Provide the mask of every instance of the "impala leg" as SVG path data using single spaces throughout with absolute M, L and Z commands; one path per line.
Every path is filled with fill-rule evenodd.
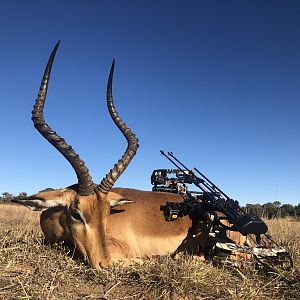
M 175 257 L 178 253 L 182 252 L 187 254 L 199 256 L 203 255 L 203 253 L 204 245 L 207 240 L 209 234 L 210 228 L 209 224 L 204 220 L 193 220 L 192 225 L 188 231 L 188 233 L 186 237 L 172 255 L 172 257 Z

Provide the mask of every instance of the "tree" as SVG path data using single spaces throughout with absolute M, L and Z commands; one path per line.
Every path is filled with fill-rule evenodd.
M 50 188 L 46 188 L 44 189 L 39 191 L 39 193 L 42 192 L 53 191 L 56 189 Z
M 296 206 L 295 207 L 295 215 L 298 217 L 300 217 L 300 203 Z
M 27 193 L 25 192 L 20 192 L 18 196 L 18 198 L 20 198 L 27 197 Z
M 3 198 L 3 200 L 10 200 L 13 196 L 13 195 L 7 192 L 3 192 L 2 194 Z
M 263 213 L 263 207 L 259 204 L 246 204 L 246 211 L 248 214 L 252 214 L 257 215 L 260 217 L 262 217 Z
M 285 204 L 281 206 L 281 209 L 282 217 L 289 216 L 295 216 L 296 208 L 297 207 L 289 204 Z
M 274 205 L 274 203 L 269 202 L 265 204 L 263 204 L 262 208 L 263 206 L 263 215 L 270 219 L 273 218 L 278 217 L 279 213 L 279 208 Z
M 279 201 L 274 201 L 273 203 L 274 205 L 277 209 L 277 213 L 276 217 L 282 218 L 280 217 L 282 217 L 281 212 L 281 202 Z

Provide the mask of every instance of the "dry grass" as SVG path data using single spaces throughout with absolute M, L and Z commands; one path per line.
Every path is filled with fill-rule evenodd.
M 223 269 L 214 267 L 209 263 L 186 257 L 178 260 L 174 260 L 168 257 L 160 257 L 145 261 L 143 265 L 137 265 L 126 269 L 119 267 L 101 271 L 96 271 L 88 267 L 84 263 L 73 258 L 71 253 L 61 246 L 49 246 L 43 244 L 42 234 L 39 225 L 39 214 L 22 207 L 0 204 L 0 299 L 101 299 L 244 299 L 254 300 L 271 299 L 299 299 L 300 291 L 299 275 L 300 263 L 300 222 L 289 220 L 273 220 L 268 222 L 271 232 L 275 239 L 288 247 L 294 259 L 295 265 L 295 271 L 272 276 L 264 276 L 251 269 L 244 268 L 241 272 L 233 269 Z

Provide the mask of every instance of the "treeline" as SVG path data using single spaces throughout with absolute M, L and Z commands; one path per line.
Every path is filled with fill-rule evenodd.
M 3 192 L 1 197 L 0 195 L 0 201 L 8 202 L 13 198 L 17 198 L 26 197 L 27 195 L 27 193 L 26 192 L 22 192 L 18 194 L 20 195 L 16 196 L 8 192 L 4 192 Z
M 246 212 L 250 214 L 255 214 L 259 216 L 260 217 L 269 218 L 267 219 L 275 218 L 296 217 L 300 217 L 300 202 L 298 205 L 284 204 L 283 205 L 278 201 L 272 202 L 274 203 L 269 202 L 265 204 L 261 205 L 262 204 L 248 204 L 247 203 L 245 207 L 243 207 Z
M 274 203 L 269 202 L 265 204 L 246 204 L 246 206 L 242 207 L 248 214 L 254 214 L 260 217 L 272 219 L 273 218 L 297 217 L 300 217 L 300 202 L 298 205 L 284 204 L 283 205 L 278 201 L 272 202 Z M 26 192 L 21 192 L 17 197 L 8 192 L 4 192 L 0 197 L 0 201 L 9 202 L 13 198 L 19 198 L 28 196 Z M 53 190 L 48 188 L 42 191 Z

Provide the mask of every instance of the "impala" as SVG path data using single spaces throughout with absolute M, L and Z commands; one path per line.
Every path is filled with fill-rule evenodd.
M 136 153 L 138 146 L 138 141 L 131 129 L 127 127 L 118 114 L 115 108 L 112 95 L 112 85 L 114 69 L 114 60 L 110 71 L 107 88 L 107 104 L 110 115 L 114 122 L 126 139 L 128 144 L 126 150 L 121 158 L 107 174 L 99 184 L 94 183 L 84 162 L 75 152 L 69 144 L 46 124 L 43 113 L 51 70 L 54 59 L 59 43 L 59 41 L 54 48 L 47 63 L 40 87 L 38 96 L 32 112 L 32 120 L 36 129 L 49 142 L 69 161 L 77 176 L 78 183 L 66 188 L 36 193 L 37 194 L 12 201 L 26 206 L 31 209 L 43 211 L 40 218 L 40 224 L 46 240 L 51 243 L 62 242 L 75 245 L 83 257 L 87 259 L 92 267 L 97 268 L 109 266 L 113 261 L 130 260 L 155 255 L 184 252 L 200 254 L 202 246 L 208 235 L 208 229 L 205 223 L 199 225 L 197 235 L 190 229 L 192 221 L 188 218 L 181 218 L 174 222 L 166 222 L 159 207 L 169 201 L 182 201 L 182 196 L 175 194 L 160 192 L 152 192 L 126 188 L 112 188 L 118 178 L 125 170 Z M 110 147 L 106 140 L 101 147 Z

